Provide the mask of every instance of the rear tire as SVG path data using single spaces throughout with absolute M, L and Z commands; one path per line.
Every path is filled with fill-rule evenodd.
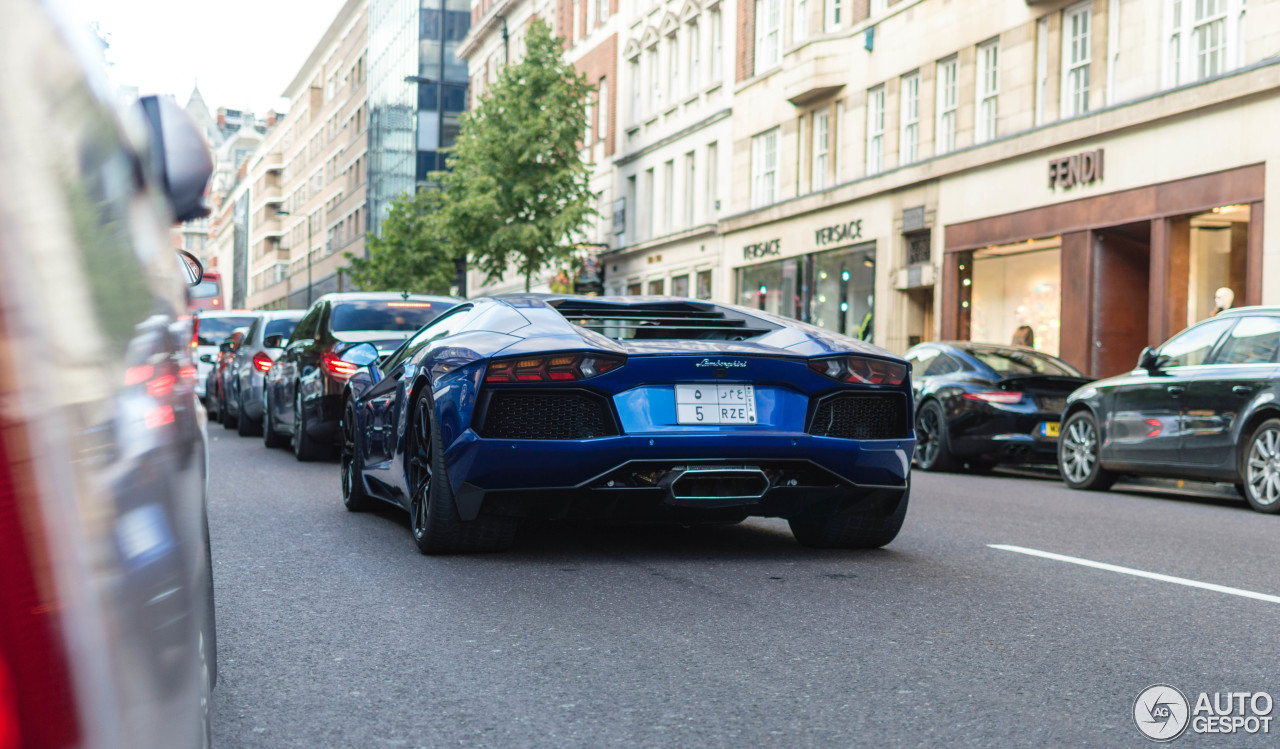
M 922 470 L 933 472 L 956 471 L 961 464 L 951 451 L 945 414 L 941 404 L 934 400 L 929 400 L 922 405 L 916 418 L 917 446 L 915 457 L 916 465 Z
M 224 428 L 229 430 L 237 428 L 239 420 L 239 408 L 233 413 L 228 405 L 232 399 L 229 395 L 222 405 L 221 422 Z
M 1254 511 L 1270 514 L 1280 513 L 1280 419 L 1269 419 L 1258 426 L 1244 442 L 1244 447 L 1241 451 L 1241 474 L 1244 481 L 1239 487 L 1244 497 Z
M 302 463 L 317 460 L 324 457 L 324 450 L 308 433 L 301 391 L 301 387 L 298 383 L 295 388 L 293 431 L 292 439 L 295 458 Z
M 1100 434 L 1096 419 L 1090 411 L 1082 410 L 1071 415 L 1064 424 L 1058 444 L 1058 462 L 1060 473 L 1065 483 L 1072 489 L 1103 491 L 1110 489 L 1119 475 L 1103 468 L 1100 459 Z
M 373 499 L 367 494 L 363 480 L 363 463 L 358 445 L 357 424 L 354 401 L 348 398 L 345 405 L 339 426 L 341 436 L 340 453 L 341 470 L 340 475 L 343 503 L 349 512 L 363 512 L 371 509 Z
M 262 428 L 262 420 L 255 421 L 250 418 L 245 411 L 242 396 L 239 396 L 239 402 L 237 428 L 237 432 L 239 436 L 246 437 L 258 436 L 261 432 Z
M 276 448 L 285 447 L 289 442 L 289 438 L 279 432 L 275 424 L 272 405 L 270 399 L 269 392 L 264 384 L 263 442 L 266 448 Z
M 516 518 L 486 516 L 482 515 L 471 521 L 462 521 L 459 516 L 449 480 L 433 400 L 429 391 L 425 390 L 415 398 L 410 443 L 407 447 L 413 484 L 413 499 L 410 510 L 412 535 L 420 552 L 429 555 L 504 551 L 513 545 L 520 524 Z
M 870 549 L 883 547 L 893 541 L 899 533 L 904 522 L 909 500 L 909 488 L 891 510 L 877 507 L 855 507 L 849 510 L 807 515 L 788 519 L 788 524 L 797 541 L 802 545 L 813 548 Z

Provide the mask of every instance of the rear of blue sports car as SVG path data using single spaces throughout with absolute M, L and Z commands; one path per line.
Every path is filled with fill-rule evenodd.
M 696 522 L 738 520 L 750 515 L 786 517 L 799 540 L 807 545 L 857 548 L 880 547 L 895 537 L 905 515 L 914 442 L 911 392 L 906 361 L 861 342 L 737 307 L 670 300 L 596 300 L 570 297 L 549 299 L 519 310 L 537 326 L 540 315 L 558 315 L 561 323 L 499 352 L 466 382 L 469 396 L 449 399 L 460 411 L 452 415 L 447 463 L 459 516 L 464 522 L 484 515 Z

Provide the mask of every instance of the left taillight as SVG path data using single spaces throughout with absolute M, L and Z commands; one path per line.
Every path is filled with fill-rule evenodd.
M 322 356 L 322 367 L 327 374 L 335 379 L 345 381 L 355 374 L 358 368 L 355 364 L 342 360 L 339 356 L 331 351 L 325 351 Z
M 625 364 L 625 358 L 591 353 L 567 353 L 548 355 L 521 357 L 491 361 L 488 365 L 484 379 L 486 383 L 520 383 L 577 381 L 591 378 L 617 369 Z
M 262 351 L 255 353 L 252 359 L 253 366 L 259 371 L 266 374 L 272 367 L 274 363 L 270 356 Z
M 868 357 L 856 356 L 836 356 L 808 360 L 810 369 L 827 377 L 846 383 L 899 386 L 903 384 L 908 374 L 908 366 L 903 363 Z
M 1013 404 L 1022 400 L 1023 396 L 1023 392 L 1013 391 L 981 391 L 977 392 L 967 393 L 962 394 L 965 399 L 974 400 L 991 403 L 1008 404 Z

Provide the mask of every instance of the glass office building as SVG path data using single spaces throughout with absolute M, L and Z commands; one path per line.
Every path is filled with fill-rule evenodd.
M 469 31 L 470 11 L 468 0 L 369 0 L 369 81 L 368 214 L 372 230 L 378 233 L 394 199 L 420 186 L 429 186 L 428 173 L 445 165 L 442 150 L 456 141 L 459 115 L 465 110 L 469 78 L 466 63 L 456 57 L 456 45 Z

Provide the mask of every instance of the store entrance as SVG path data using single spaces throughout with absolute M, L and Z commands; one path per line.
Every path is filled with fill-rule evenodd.
M 1135 365 L 1138 355 L 1149 339 L 1149 298 L 1151 255 L 1151 222 L 1146 221 L 1092 231 L 1094 260 L 1096 267 L 1094 275 L 1092 355 L 1091 377 L 1105 377 L 1131 370 Z M 1086 337 L 1080 342 L 1086 346 L 1090 344 Z

